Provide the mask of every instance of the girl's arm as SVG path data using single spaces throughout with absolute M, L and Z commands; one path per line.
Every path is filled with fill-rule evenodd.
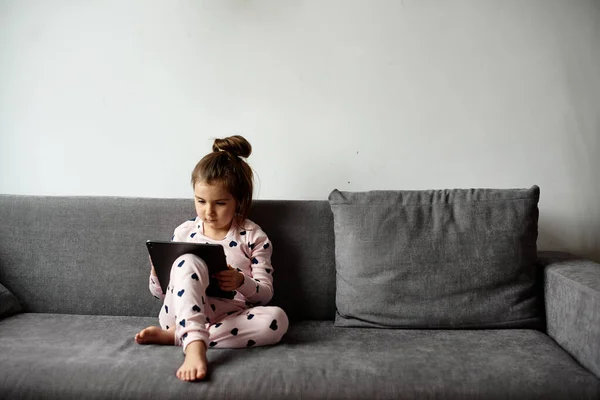
M 151 270 L 149 278 L 149 289 L 153 296 L 160 300 L 164 300 L 165 294 L 163 293 L 151 259 L 149 258 L 151 266 Z M 172 237 L 170 241 L 183 241 L 182 235 L 182 231 L 188 226 L 190 221 L 186 221 L 186 222 L 176 228 Z
M 158 298 L 156 299 L 164 300 L 165 295 L 163 292 L 151 261 L 150 262 L 152 266 L 152 267 L 149 279 L 149 287 L 150 291 L 154 297 Z
M 266 305 L 271 299 L 273 295 L 273 268 L 271 264 L 272 246 L 270 241 L 264 231 L 257 227 L 257 228 L 248 232 L 248 244 L 250 249 L 251 271 L 252 276 L 245 275 L 243 284 L 237 290 L 250 302 L 257 305 Z

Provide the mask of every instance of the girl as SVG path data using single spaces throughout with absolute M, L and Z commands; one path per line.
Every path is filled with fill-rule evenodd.
M 251 205 L 253 189 L 253 176 L 251 168 L 242 158 L 247 158 L 251 153 L 251 145 L 241 135 L 214 140 L 213 151 L 200 160 L 192 172 L 192 185 L 194 190 L 197 218 L 185 222 L 175 229 L 172 240 L 192 242 L 221 244 L 224 248 L 229 270 L 220 272 L 215 276 L 221 289 L 236 292 L 233 300 L 207 297 L 205 292 L 209 282 L 208 268 L 202 259 L 194 255 L 188 254 L 179 257 L 172 266 L 167 293 L 163 294 L 153 266 L 150 275 L 150 292 L 165 301 L 158 317 L 161 327 L 151 326 L 139 332 L 135 337 L 136 342 L 142 344 L 162 344 L 182 346 L 186 358 L 175 374 L 181 380 L 192 381 L 204 378 L 207 372 L 206 351 L 208 347 L 223 348 L 238 348 L 276 344 L 288 330 L 288 319 L 284 311 L 278 307 L 264 307 L 273 296 L 273 285 L 271 260 L 272 246 L 267 236 L 258 225 L 247 219 Z

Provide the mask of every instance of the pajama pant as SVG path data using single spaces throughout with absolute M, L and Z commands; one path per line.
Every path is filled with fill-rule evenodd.
M 207 347 L 224 348 L 239 348 L 274 344 L 279 342 L 288 329 L 288 319 L 282 308 L 260 306 L 248 308 L 245 302 L 239 299 L 230 300 L 205 296 L 205 292 L 209 282 L 208 268 L 202 259 L 192 254 L 185 254 L 177 259 L 172 266 L 169 284 L 159 316 L 159 321 L 163 330 L 175 327 L 175 344 L 183 347 L 184 352 L 188 344 L 197 340 L 203 340 Z

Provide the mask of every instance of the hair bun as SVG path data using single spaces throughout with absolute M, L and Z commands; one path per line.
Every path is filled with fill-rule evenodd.
M 246 158 L 248 158 L 252 152 L 252 148 L 249 142 L 243 137 L 239 135 L 236 135 L 221 139 L 215 139 L 214 143 L 212 148 L 214 152 L 224 151 L 230 153 L 235 156 Z

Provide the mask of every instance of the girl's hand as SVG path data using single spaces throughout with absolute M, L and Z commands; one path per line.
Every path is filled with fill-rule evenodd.
M 228 271 L 222 271 L 218 273 L 213 275 L 217 280 L 220 288 L 225 291 L 232 291 L 238 289 L 244 282 L 244 274 L 240 272 L 228 265 Z

